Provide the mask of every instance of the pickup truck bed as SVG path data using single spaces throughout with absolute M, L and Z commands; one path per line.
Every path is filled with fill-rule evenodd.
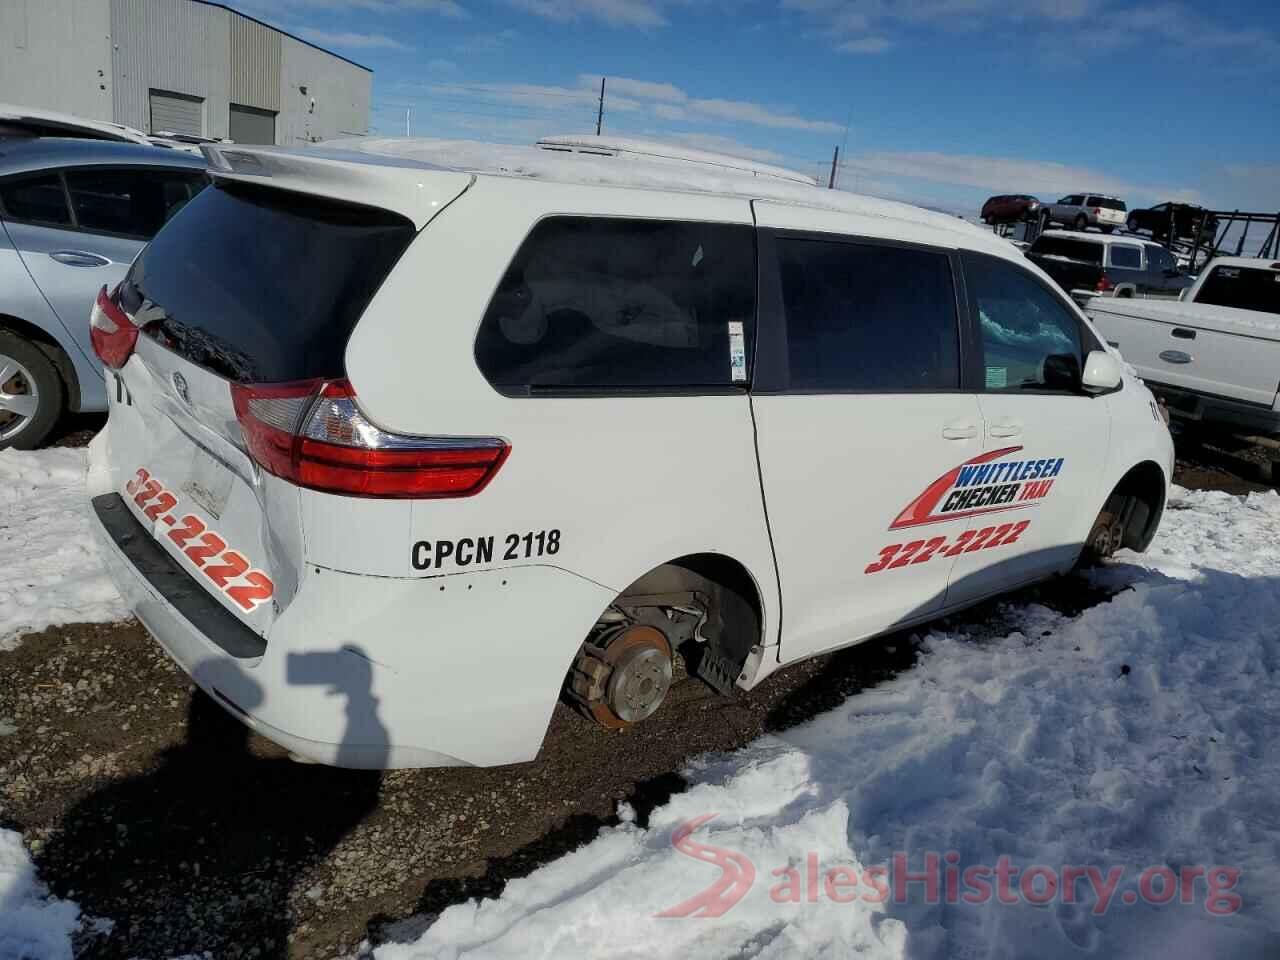
M 1153 390 L 1166 398 L 1173 413 L 1237 430 L 1280 434 L 1280 405 L 1276 404 L 1280 381 L 1280 315 L 1205 304 L 1134 299 L 1097 298 L 1088 303 L 1087 312 L 1110 345 L 1115 346 Z

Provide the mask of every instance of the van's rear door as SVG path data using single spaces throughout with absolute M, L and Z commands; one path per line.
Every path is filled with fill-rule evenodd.
M 342 377 L 346 341 L 366 306 L 417 232 L 413 221 L 383 209 L 226 180 L 200 194 L 158 234 L 135 262 L 114 298 L 141 332 L 133 355 L 108 379 L 112 473 L 119 492 L 137 519 L 193 579 L 254 631 L 264 635 L 294 594 L 303 563 L 298 488 L 259 469 L 247 455 L 231 392 L 232 384 L 285 382 Z

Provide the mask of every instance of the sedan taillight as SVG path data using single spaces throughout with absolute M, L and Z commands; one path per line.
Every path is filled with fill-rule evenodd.
M 231 385 L 233 404 L 250 455 L 266 471 L 298 485 L 316 490 L 364 497 L 428 499 L 466 497 L 479 493 L 493 478 L 509 454 L 510 446 L 502 439 L 487 437 L 425 437 L 388 433 L 370 422 L 357 406 L 353 388 L 347 380 L 312 380 L 275 384 Z
M 1094 289 L 1098 292 L 1108 292 L 1115 289 L 1115 284 L 1110 278 L 1103 274 L 1098 280 Z
M 90 315 L 90 327 L 91 343 L 96 354 L 105 364 L 113 369 L 121 369 L 134 351 L 138 336 L 138 329 L 115 301 L 104 285 L 98 294 Z

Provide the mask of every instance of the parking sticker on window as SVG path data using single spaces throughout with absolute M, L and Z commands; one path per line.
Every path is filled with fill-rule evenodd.
M 1003 367 L 995 367 L 989 366 L 985 368 L 985 385 L 987 389 L 1003 389 L 1007 387 L 1007 368 Z
M 741 321 L 728 321 L 731 378 L 733 382 L 743 382 L 747 379 L 746 370 L 744 326 Z

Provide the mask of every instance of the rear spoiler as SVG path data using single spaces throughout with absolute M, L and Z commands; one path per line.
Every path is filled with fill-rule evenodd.
M 208 172 L 214 179 L 251 183 L 386 209 L 407 217 L 419 230 L 476 180 L 472 174 L 423 162 L 326 149 L 298 149 L 206 143 L 199 146 L 208 163 Z

